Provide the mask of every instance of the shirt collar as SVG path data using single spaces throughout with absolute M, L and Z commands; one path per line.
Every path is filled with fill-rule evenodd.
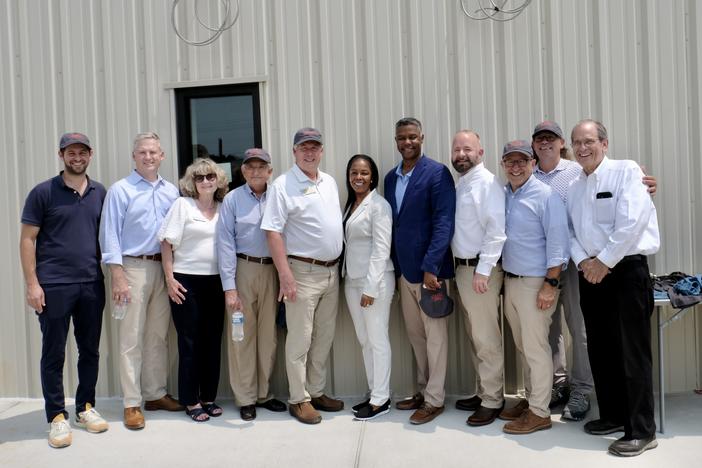
M 322 182 L 324 178 L 324 174 L 321 170 L 317 169 L 317 178 L 316 182 L 311 179 L 301 170 L 297 164 L 293 164 L 292 171 L 296 178 L 299 183 L 307 182 L 315 184 L 318 184 Z
M 552 170 L 548 172 L 542 170 L 538 164 L 537 165 L 535 169 L 535 172 L 546 175 L 558 172 L 560 172 L 568 168 L 569 165 L 566 159 L 560 158 L 558 163 L 556 167 Z
M 136 169 L 134 169 L 131 174 L 127 177 L 128 181 L 135 185 L 141 181 L 143 181 L 151 185 L 154 185 L 153 182 L 149 181 L 142 176 Z M 157 181 L 160 185 L 163 181 L 163 178 L 158 173 L 156 183 Z
M 413 172 L 424 156 L 424 154 L 422 154 L 415 165 L 410 171 L 405 174 L 403 174 L 402 169 L 402 160 L 396 167 L 395 172 L 398 177 L 410 177 L 413 173 Z
M 260 200 L 264 200 L 266 197 L 267 192 L 268 184 L 266 184 L 266 188 L 259 198 L 254 191 L 247 182 L 246 184 L 245 182 L 246 192 L 249 194 L 258 201 Z

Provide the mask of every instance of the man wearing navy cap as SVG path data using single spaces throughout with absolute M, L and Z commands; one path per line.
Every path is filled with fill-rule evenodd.
M 217 245 L 220 275 L 225 296 L 228 329 L 231 333 L 231 315 L 239 309 L 244 315 L 244 338 L 239 343 L 227 338 L 230 383 L 243 420 L 254 420 L 257 406 L 276 412 L 286 411 L 286 405 L 272 396 L 269 391 L 269 383 L 274 364 L 277 341 L 276 319 L 278 286 L 277 274 L 267 243 L 265 231 L 260 229 L 267 198 L 268 182 L 272 173 L 271 159 L 266 149 L 252 148 L 246 151 L 242 165 L 242 172 L 246 183 L 226 195 L 223 201 L 217 226 Z
M 271 255 L 278 271 L 280 287 L 278 299 L 285 302 L 288 333 L 286 340 L 286 367 L 289 385 L 289 413 L 303 424 L 318 424 L 322 419 L 318 411 L 339 411 L 343 409 L 343 402 L 323 394 L 326 383 L 326 365 L 334 336 L 338 301 L 339 275 L 338 264 L 343 242 L 342 216 L 338 196 L 338 187 L 332 176 L 318 169 L 324 152 L 321 133 L 316 129 L 307 127 L 297 131 L 293 139 L 293 151 L 295 162 L 292 168 L 274 181 L 269 190 L 268 199 L 261 226 L 265 230 Z
M 505 144 L 501 161 L 508 181 L 505 191 L 505 231 L 507 237 L 503 247 L 502 260 L 505 277 L 505 314 L 512 330 L 516 347 L 521 351 L 527 400 L 521 400 L 516 406 L 502 411 L 498 417 L 509 421 L 503 428 L 504 432 L 514 434 L 527 434 L 540 430 L 551 428 L 549 405 L 553 367 L 548 335 L 552 315 L 555 311 L 559 295 L 559 277 L 569 258 L 568 250 L 569 236 L 565 206 L 557 194 L 548 186 L 537 180 L 533 175 L 535 164 L 531 143 L 521 139 Z
M 76 393 L 76 424 L 94 433 L 107 431 L 108 425 L 95 409 L 95 387 L 98 375 L 99 359 L 99 348 L 105 293 L 98 243 L 98 232 L 102 206 L 106 191 L 102 184 L 92 180 L 85 174 L 94 153 L 88 138 L 81 133 L 68 133 L 61 136 L 58 155 L 65 167 L 60 174 L 34 187 L 27 197 L 21 218 L 20 255 L 26 286 L 26 299 L 29 306 L 36 311 L 42 331 L 41 380 L 47 420 L 50 424 L 49 445 L 58 448 L 68 446 L 72 441 L 70 425 L 67 419 L 63 383 L 63 370 L 67 336 L 71 319 L 79 355 L 77 364 L 79 383 Z

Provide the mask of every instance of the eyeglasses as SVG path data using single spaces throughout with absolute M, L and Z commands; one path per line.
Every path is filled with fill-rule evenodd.
M 503 165 L 508 168 L 511 168 L 515 166 L 522 168 L 526 167 L 526 166 L 530 160 L 531 159 L 518 159 L 514 160 L 507 160 L 503 161 Z
M 213 181 L 217 179 L 217 175 L 213 173 L 210 173 L 205 175 L 197 174 L 199 175 L 194 175 L 193 178 L 196 183 L 200 183 L 204 181 L 206 179 L 209 181 Z
M 538 135 L 534 137 L 534 141 L 537 143 L 546 142 L 552 143 L 553 142 L 559 138 L 555 135 L 550 133 L 544 133 Z

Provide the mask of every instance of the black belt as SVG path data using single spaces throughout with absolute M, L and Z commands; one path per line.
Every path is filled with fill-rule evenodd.
M 506 277 L 513 278 L 527 278 L 532 276 L 521 275 L 517 275 L 510 272 L 505 271 L 504 273 Z
M 272 264 L 274 263 L 272 258 L 270 257 L 255 257 L 240 253 L 236 253 L 236 257 L 246 260 L 250 262 L 261 264 Z
M 474 267 L 478 265 L 479 261 L 479 256 L 477 256 L 477 257 L 469 259 L 455 258 L 456 265 L 459 266 L 461 265 L 466 266 L 470 266 Z
M 629 255 L 622 258 L 618 263 L 618 265 L 621 264 L 636 261 L 645 262 L 648 258 L 644 255 L 640 254 L 636 254 L 634 255 Z
M 162 257 L 160 252 L 152 255 L 125 255 L 124 257 L 140 259 L 145 260 L 150 260 L 160 262 L 162 261 Z
M 335 265 L 339 262 L 339 258 L 329 261 L 324 261 L 311 258 L 297 256 L 295 255 L 289 255 L 288 257 L 296 260 L 315 265 L 325 266 L 326 267 L 330 267 Z

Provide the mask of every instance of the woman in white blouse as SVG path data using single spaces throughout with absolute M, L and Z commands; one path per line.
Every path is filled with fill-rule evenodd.
M 223 170 L 211 159 L 199 158 L 187 168 L 184 176 L 179 182 L 182 196 L 175 201 L 165 218 L 159 233 L 163 265 L 170 301 L 173 320 L 178 334 L 179 366 L 178 386 L 180 403 L 186 407 L 186 413 L 195 421 L 201 422 L 222 415 L 222 409 L 214 403 L 219 379 L 221 347 L 224 313 L 224 296 L 218 271 L 215 231 L 221 202 L 227 191 L 228 182 Z
M 348 194 L 344 217 L 345 253 L 342 274 L 345 279 L 345 297 L 362 350 L 366 374 L 370 390 L 370 398 L 353 407 L 355 418 L 362 420 L 372 419 L 388 412 L 390 404 L 389 384 L 390 380 L 391 352 L 388 329 L 390 307 L 395 287 L 394 269 L 390 257 L 392 226 L 391 206 L 377 191 L 379 176 L 377 166 L 370 156 L 359 154 L 349 160 L 346 173 L 346 183 Z

